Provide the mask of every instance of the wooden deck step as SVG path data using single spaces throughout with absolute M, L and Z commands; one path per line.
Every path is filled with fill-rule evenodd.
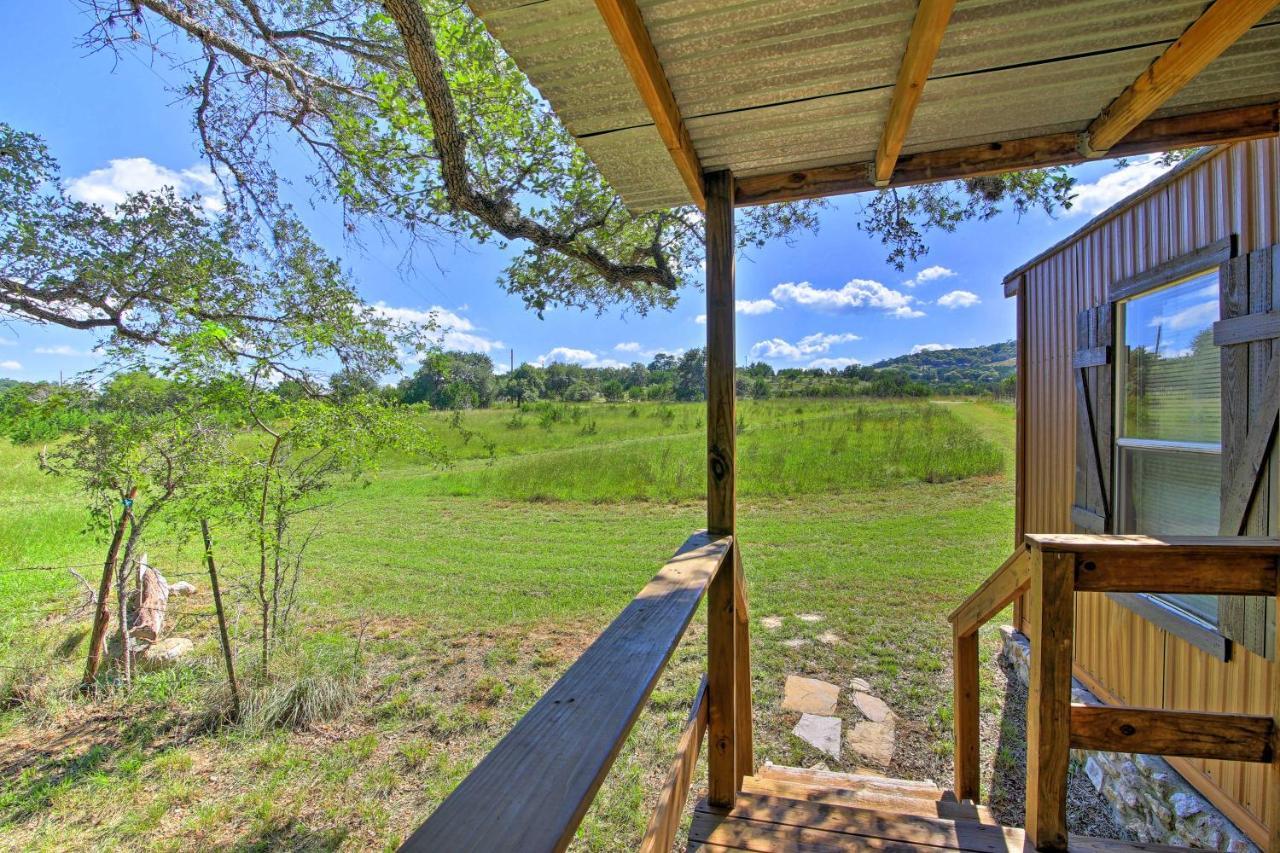
M 969 802 L 959 802 L 947 796 L 950 792 L 938 791 L 939 797 L 905 796 L 879 788 L 868 787 L 859 789 L 822 785 L 806 784 L 765 778 L 746 777 L 742 785 L 746 793 L 784 797 L 813 803 L 864 808 L 888 812 L 957 820 L 971 820 L 991 825 L 997 824 L 989 809 Z
M 689 850 L 714 851 L 746 850 L 761 853 L 831 853 L 857 850 L 938 852 L 953 849 L 970 853 L 1033 853 L 1021 829 L 999 826 L 987 808 L 956 799 L 932 783 L 766 765 L 746 780 L 731 810 L 710 808 L 704 800 L 696 806 L 689 834 Z M 1112 853 L 1176 851 L 1180 848 L 1070 836 L 1070 849 L 1092 853 Z

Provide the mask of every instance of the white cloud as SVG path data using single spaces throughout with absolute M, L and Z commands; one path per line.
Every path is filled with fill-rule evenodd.
M 977 294 L 963 290 L 954 290 L 938 298 L 937 304 L 948 309 L 967 308 L 979 304 L 981 301 Z
M 621 342 L 615 345 L 614 350 L 620 352 L 637 353 L 642 350 L 642 345 L 637 342 Z
M 0 369 L 16 371 L 23 369 L 21 364 L 15 360 L 5 360 L 0 362 Z
M 890 288 L 875 280 L 853 279 L 837 290 L 816 288 L 809 282 L 779 284 L 772 289 L 771 296 L 777 300 L 833 312 L 846 312 L 866 309 L 883 310 L 887 315 L 898 318 L 913 318 L 925 316 L 923 312 L 911 307 L 917 300 L 912 296 Z
M 1166 326 L 1170 331 L 1183 331 L 1188 329 L 1204 327 L 1216 320 L 1218 316 L 1219 302 L 1215 299 L 1194 305 L 1166 316 L 1162 315 L 1154 317 L 1148 324 L 1152 327 Z
M 766 314 L 774 311 L 778 309 L 778 305 L 773 301 L 769 299 L 761 299 L 757 300 L 736 300 L 735 305 L 736 313 L 750 316 Z
M 771 358 L 795 361 L 814 355 L 825 353 L 834 345 L 860 340 L 859 336 L 850 333 L 832 334 L 816 333 L 804 337 L 794 344 L 777 337 L 755 343 L 751 348 L 750 353 L 751 358 Z
M 918 272 L 915 277 L 904 281 L 903 285 L 909 287 L 914 287 L 918 285 L 945 278 L 953 277 L 957 274 L 952 270 L 943 266 L 937 265 L 933 265 Z
M 1095 215 L 1104 211 L 1166 172 L 1172 166 L 1159 163 L 1159 154 L 1130 159 L 1127 165 L 1104 175 L 1094 182 L 1077 184 L 1073 189 L 1073 206 L 1068 213 L 1077 214 Z
M 537 358 L 534 363 L 538 366 L 544 367 L 553 363 L 571 363 L 593 368 L 610 367 L 622 367 L 627 365 L 614 359 L 602 358 L 592 351 L 567 347 L 555 347 L 547 353 Z
M 753 316 L 767 314 L 779 309 L 778 304 L 770 299 L 761 299 L 757 300 L 735 300 L 735 312 L 744 315 Z M 706 325 L 706 314 L 699 314 L 694 319 L 695 324 Z
M 34 352 L 37 354 L 73 357 L 92 357 L 94 354 L 90 352 L 81 351 L 67 345 L 57 345 L 55 346 L 44 346 L 35 348 Z
M 414 325 L 435 333 L 443 349 L 487 353 L 502 349 L 506 346 L 501 340 L 491 339 L 475 333 L 480 330 L 468 319 L 454 312 L 439 306 L 424 309 L 390 306 L 379 300 L 372 307 L 373 312 L 383 317 L 405 324 Z
M 915 354 L 927 352 L 953 349 L 957 348 L 953 344 L 931 343 L 915 344 L 911 349 L 911 354 Z
M 184 195 L 199 194 L 204 210 L 217 213 L 225 208 L 214 174 L 206 165 L 200 164 L 178 171 L 157 164 L 145 157 L 111 159 L 107 167 L 93 170 L 68 182 L 67 193 L 74 199 L 111 208 L 123 202 L 132 193 L 157 191 L 167 186 Z
M 828 369 L 833 368 L 840 369 L 848 366 L 861 365 L 861 361 L 855 358 L 835 357 L 824 357 L 812 361 L 808 366 L 812 368 Z

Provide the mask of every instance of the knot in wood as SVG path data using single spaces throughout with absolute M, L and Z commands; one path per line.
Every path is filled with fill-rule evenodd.
M 1136 728 L 1132 724 L 1126 723 L 1119 726 L 1120 733 L 1126 736 L 1133 736 L 1136 732 Z
M 1091 560 L 1087 560 L 1082 563 L 1082 569 L 1086 571 L 1092 571 L 1096 570 L 1096 563 Z

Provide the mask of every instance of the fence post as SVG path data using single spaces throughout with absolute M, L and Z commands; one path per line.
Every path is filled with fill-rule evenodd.
M 1039 850 L 1066 850 L 1068 839 L 1066 825 L 1066 792 L 1070 753 L 1070 720 L 1075 554 L 1045 551 L 1035 546 L 1032 551 L 1032 570 L 1027 605 L 1030 620 L 1031 664 L 1027 732 L 1026 835 Z

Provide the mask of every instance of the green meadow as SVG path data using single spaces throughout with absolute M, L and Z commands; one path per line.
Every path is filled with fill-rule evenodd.
M 7 769 L 0 783 L 0 847 L 14 849 L 81 847 L 378 849 L 395 846 L 421 821 L 703 521 L 703 404 L 557 404 L 421 415 L 449 450 L 447 466 L 389 457 L 369 481 L 344 486 L 323 509 L 303 576 L 303 604 L 292 643 L 307 667 L 354 661 L 356 698 L 338 715 L 302 729 L 209 729 L 201 714 L 220 683 L 218 648 L 192 532 L 164 528 L 148 546 L 152 563 L 197 584 L 198 594 L 179 603 L 175 631 L 196 641 L 196 652 L 176 668 L 143 675 L 131 692 L 89 702 L 73 695 L 85 645 L 84 589 L 67 567 L 95 580 L 106 544 L 89 531 L 81 498 L 37 470 L 36 448 L 0 445 L 0 754 Z M 750 400 L 739 403 L 739 524 L 751 609 L 758 761 L 811 765 L 822 757 L 790 734 L 796 716 L 779 710 L 784 676 L 796 672 L 844 684 L 865 677 L 904 719 L 892 774 L 945 780 L 950 771 L 949 629 L 944 616 L 1006 557 L 1011 543 L 1013 412 L 1009 405 L 977 401 Z M 631 850 L 642 832 L 705 661 L 704 619 L 694 622 L 579 833 L 578 849 Z M 222 542 L 234 633 L 244 661 L 252 657 L 253 618 L 244 550 Z M 983 709 L 998 713 L 999 694 L 988 690 Z M 853 770 L 853 758 L 828 765 Z

